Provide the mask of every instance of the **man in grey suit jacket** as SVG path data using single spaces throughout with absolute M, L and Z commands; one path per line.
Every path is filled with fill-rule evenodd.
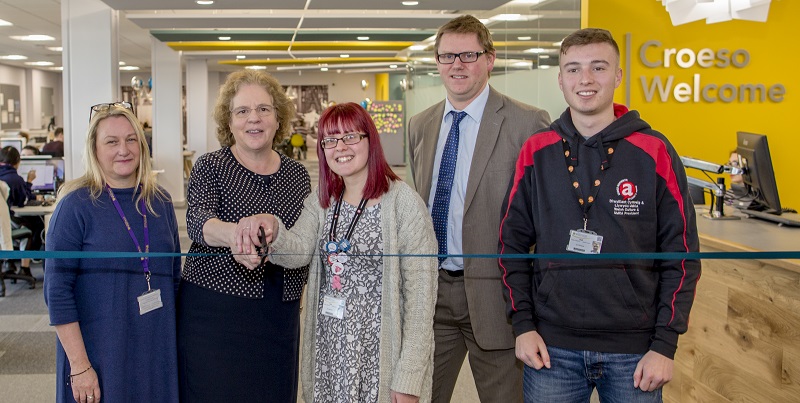
M 446 141 L 455 131 L 458 140 L 456 158 L 451 187 L 447 190 L 449 202 L 438 202 L 448 205 L 446 220 L 439 231 L 440 251 L 450 254 L 496 254 L 503 198 L 514 170 L 515 160 L 523 143 L 531 134 L 550 125 L 550 118 L 547 112 L 504 96 L 489 86 L 488 81 L 495 59 L 495 51 L 489 31 L 478 19 L 468 15 L 453 19 L 438 30 L 435 47 L 437 66 L 447 93 L 446 99 L 411 118 L 409 122 L 409 150 L 411 171 L 417 190 L 435 217 L 434 207 L 443 159 L 450 161 L 451 157 L 443 157 Z M 515 341 L 511 326 L 506 317 L 500 270 L 495 258 L 453 257 L 440 261 L 438 297 L 434 321 L 435 343 L 433 402 L 449 402 L 466 353 L 470 353 L 470 363 L 481 402 L 522 402 L 522 367 L 515 357 Z M 457 118 L 455 112 L 467 112 Z

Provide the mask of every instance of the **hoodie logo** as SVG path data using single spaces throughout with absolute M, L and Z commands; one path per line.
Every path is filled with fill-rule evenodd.
M 617 188 L 617 193 L 622 197 L 623 201 L 632 200 L 636 197 L 638 189 L 636 185 L 632 182 L 627 179 L 623 179 L 618 183 Z
M 625 216 L 637 216 L 640 214 L 639 207 L 644 204 L 644 201 L 636 200 L 635 199 L 638 194 L 638 187 L 631 181 L 626 178 L 618 182 L 616 189 L 620 199 L 613 199 L 609 200 L 613 207 L 613 211 L 614 215 Z

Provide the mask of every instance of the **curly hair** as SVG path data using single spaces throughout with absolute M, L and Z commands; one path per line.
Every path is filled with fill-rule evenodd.
M 278 124 L 278 128 L 273 139 L 273 148 L 290 134 L 292 128 L 291 123 L 295 115 L 295 107 L 292 101 L 288 98 L 279 82 L 272 76 L 265 72 L 257 70 L 242 70 L 230 74 L 221 88 L 214 109 L 214 118 L 217 124 L 217 139 L 222 147 L 230 147 L 236 142 L 230 127 L 232 107 L 232 100 L 243 85 L 255 84 L 263 87 L 272 98 Z

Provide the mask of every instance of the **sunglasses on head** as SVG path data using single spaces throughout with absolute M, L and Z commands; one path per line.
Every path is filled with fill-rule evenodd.
M 122 108 L 127 109 L 133 112 L 133 107 L 131 103 L 123 101 L 123 102 L 102 103 L 94 105 L 90 107 L 90 122 L 95 113 L 102 112 L 106 112 L 113 108 Z

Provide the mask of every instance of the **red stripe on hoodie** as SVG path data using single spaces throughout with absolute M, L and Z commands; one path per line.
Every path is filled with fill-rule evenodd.
M 683 242 L 685 251 L 689 253 L 689 248 L 687 242 L 687 221 L 683 195 L 681 194 L 676 175 L 673 169 L 673 162 L 664 142 L 656 137 L 637 132 L 632 134 L 625 139 L 648 154 L 656 163 L 656 173 L 665 180 L 669 192 L 677 202 L 679 207 L 684 226 L 683 235 Z M 681 266 L 683 273 L 679 286 L 673 293 L 673 297 L 670 306 L 672 314 L 668 326 L 674 320 L 675 312 L 675 302 L 677 297 L 677 293 L 682 289 L 686 275 L 685 259 L 682 259 Z
M 502 254 L 505 248 L 505 243 L 503 242 L 502 233 L 503 226 L 508 215 L 509 208 L 514 197 L 518 189 L 518 185 L 525 172 L 525 168 L 534 164 L 534 154 L 540 150 L 562 140 L 558 133 L 554 131 L 550 131 L 537 134 L 528 139 L 523 145 L 520 151 L 515 167 L 513 185 L 509 195 L 506 211 L 501 222 L 499 232 L 499 239 L 501 243 L 501 247 L 500 254 Z M 502 263 L 502 258 L 498 258 L 498 264 L 503 270 L 503 284 L 508 289 L 513 311 L 517 311 L 512 290 L 506 281 L 507 271 L 505 267 Z

